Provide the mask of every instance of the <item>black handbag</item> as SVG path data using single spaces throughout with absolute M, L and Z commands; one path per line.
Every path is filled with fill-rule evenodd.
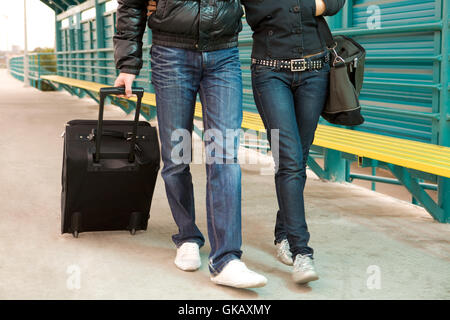
M 329 122 L 333 124 L 349 126 L 355 126 L 360 125 L 365 121 L 361 114 L 361 106 L 358 98 L 363 84 L 364 70 L 366 51 L 361 45 L 352 39 L 342 35 L 333 36 L 329 27 L 325 19 L 322 16 L 318 18 L 318 25 L 320 34 L 326 36 L 325 41 L 331 53 L 330 66 L 330 78 L 329 93 L 326 105 L 322 113 L 322 117 Z

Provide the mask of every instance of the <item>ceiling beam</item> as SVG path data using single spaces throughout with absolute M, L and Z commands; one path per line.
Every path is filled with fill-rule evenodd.
M 58 13 L 65 11 L 65 8 L 60 5 L 56 0 L 41 0 L 41 2 L 42 2 L 51 8 Z

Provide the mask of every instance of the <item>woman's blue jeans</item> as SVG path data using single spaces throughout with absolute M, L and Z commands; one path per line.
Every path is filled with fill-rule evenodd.
M 294 257 L 298 254 L 313 254 L 313 249 L 308 244 L 310 237 L 305 217 L 305 210 L 303 193 L 307 176 L 306 171 L 306 164 L 318 121 L 327 99 L 329 82 L 329 73 L 330 67 L 328 63 L 321 70 L 297 72 L 277 70 L 268 66 L 252 65 L 252 77 L 253 91 L 256 105 L 266 128 L 276 163 L 275 183 L 279 209 L 277 216 L 275 230 L 275 243 L 287 239 Z M 279 130 L 277 142 L 272 140 L 271 130 Z M 274 152 L 276 142 L 278 152 Z

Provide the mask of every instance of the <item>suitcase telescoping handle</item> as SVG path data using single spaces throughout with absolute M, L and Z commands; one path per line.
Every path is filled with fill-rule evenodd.
M 100 89 L 100 103 L 98 123 L 97 131 L 96 144 L 96 148 L 94 158 L 94 162 L 98 163 L 100 160 L 100 156 L 101 144 L 103 129 L 103 122 L 104 106 L 105 100 L 108 95 L 125 95 L 125 87 L 108 87 Z M 144 93 L 144 88 L 133 88 L 131 92 L 137 96 L 137 102 L 132 134 L 130 144 L 130 151 L 128 159 L 130 163 L 135 162 L 135 155 L 136 139 L 140 113 L 142 100 Z

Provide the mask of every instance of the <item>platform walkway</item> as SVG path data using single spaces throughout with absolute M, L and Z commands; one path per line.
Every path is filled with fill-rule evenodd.
M 289 272 L 290 268 L 275 260 L 272 234 L 277 207 L 273 178 L 269 175 L 261 175 L 256 165 L 243 165 L 243 260 L 253 269 L 266 275 L 269 281 L 267 287 L 251 290 L 241 290 L 217 286 L 209 281 L 207 265 L 209 245 L 201 249 L 203 266 L 195 273 L 185 273 L 178 270 L 173 263 L 175 250 L 170 237 L 177 230 L 170 213 L 161 177 L 158 178 L 148 231 L 131 236 L 126 232 L 83 233 L 78 240 L 69 235 L 60 235 L 60 192 L 62 143 L 61 134 L 67 121 L 76 118 L 96 118 L 97 107 L 92 100 L 73 97 L 64 92 L 41 92 L 32 88 L 24 88 L 22 83 L 9 76 L 5 70 L 0 70 L 0 252 L 0 299 L 297 299 L 450 299 L 450 225 L 435 222 L 423 208 L 348 183 L 340 184 L 321 181 L 310 170 L 305 192 L 307 214 L 312 237 L 311 244 L 316 250 L 316 263 L 321 279 L 307 286 L 299 286 L 292 283 Z M 205 171 L 201 165 L 192 165 L 194 180 L 198 224 L 206 237 L 205 198 Z M 111 106 L 106 109 L 106 119 L 128 119 L 119 108 Z

